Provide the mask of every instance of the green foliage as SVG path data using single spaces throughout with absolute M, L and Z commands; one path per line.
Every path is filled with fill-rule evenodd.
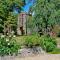
M 57 37 L 60 37 L 60 30 L 57 34 Z
M 19 7 L 23 6 L 21 5 L 22 1 L 23 0 L 0 0 L 0 4 L 1 2 L 0 7 L 0 16 L 6 19 L 9 13 L 9 12 L 13 12 L 13 8 L 16 4 L 16 8 L 18 6 Z
M 24 41 L 25 46 L 32 48 L 32 47 L 37 46 L 41 46 L 46 52 L 50 52 L 54 50 L 56 48 L 57 44 L 57 43 L 54 38 L 53 38 L 46 36 L 38 37 L 40 36 L 29 36 L 31 37 L 27 36 L 25 39 L 25 43 Z
M 31 34 L 32 34 L 36 33 L 34 34 L 38 33 L 36 31 L 37 29 L 35 27 L 35 23 L 32 16 L 28 16 L 27 19 L 27 28 L 30 29 Z
M 24 41 L 25 46 L 30 47 L 31 48 L 35 46 L 39 46 L 40 45 L 40 41 L 38 37 L 39 36 L 33 36 L 35 35 L 31 36 L 27 36 L 25 39 L 25 43 Z
M 45 52 L 50 52 L 54 50 L 56 48 L 57 44 L 57 43 L 54 38 L 53 38 L 46 36 L 42 36 L 40 39 L 40 44 L 43 49 L 47 51 Z
M 53 54 L 60 54 L 60 48 L 57 48 L 53 51 L 48 53 Z
M 13 9 L 15 7 L 21 8 L 21 6 L 23 6 L 24 4 L 22 0 L 0 0 L 0 2 L 1 4 L 0 4 L 0 19 L 1 21 L 0 21 L 0 25 L 1 27 L 0 27 L 1 30 L 0 30 L 2 32 L 4 28 L 4 25 L 5 23 L 11 24 L 12 26 L 16 27 L 17 21 L 16 19 L 17 16 L 14 16 L 12 12 L 13 12 Z M 12 14 L 10 14 L 11 12 Z M 11 22 L 11 23 L 8 22 Z M 13 15 L 13 16 L 12 15 Z M 14 20 L 13 20 L 14 19 Z M 16 23 L 15 22 L 16 22 Z M 6 25 L 7 25 L 7 24 Z M 16 30 L 16 29 L 15 29 Z
M 17 43 L 13 36 L 5 37 L 7 36 L 1 35 L 0 38 L 0 56 L 9 55 L 17 54 L 19 49 L 21 48 Z
M 11 13 L 10 11 L 6 21 L 4 21 L 5 26 L 10 26 L 12 29 L 13 30 L 16 32 L 17 26 L 17 15 L 13 15 L 12 11 Z
M 36 0 L 36 2 L 32 9 L 35 13 L 34 16 L 34 21 L 35 25 L 39 28 L 37 29 L 46 29 L 47 31 L 48 27 L 49 27 L 49 28 L 57 24 L 57 25 L 60 24 L 60 12 L 59 14 L 60 10 L 60 0 Z

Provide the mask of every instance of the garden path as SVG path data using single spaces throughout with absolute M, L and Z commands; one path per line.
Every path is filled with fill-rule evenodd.
M 46 54 L 42 55 L 40 55 L 29 57 L 19 58 L 13 59 L 16 60 L 60 60 L 60 54 Z

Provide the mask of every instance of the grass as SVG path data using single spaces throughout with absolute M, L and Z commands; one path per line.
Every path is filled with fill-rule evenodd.
M 60 46 L 60 38 L 56 38 L 58 46 L 59 44 Z
M 38 35 L 29 35 L 27 36 L 18 36 L 15 38 L 18 44 L 19 42 L 20 45 L 24 45 L 25 39 L 25 38 L 34 36 L 35 37 Z
M 48 53 L 53 54 L 60 54 L 60 48 L 57 48 L 53 51 Z
M 15 38 L 18 44 L 19 43 L 21 45 L 23 45 L 25 40 L 23 39 L 27 37 L 25 36 L 18 36 Z

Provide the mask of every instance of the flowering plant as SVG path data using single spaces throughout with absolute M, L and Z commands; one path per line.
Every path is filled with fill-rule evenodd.
M 12 35 L 8 36 L 2 35 L 0 37 L 0 56 L 9 55 L 17 54 L 19 49 L 20 49 L 20 46 L 19 46 L 14 38 L 16 37 L 14 36 L 10 36 Z

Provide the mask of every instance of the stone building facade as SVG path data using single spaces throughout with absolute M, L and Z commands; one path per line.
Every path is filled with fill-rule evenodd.
M 27 28 L 26 23 L 27 19 L 26 21 L 27 16 L 25 12 L 21 12 L 18 16 L 17 27 L 17 34 L 20 35 L 26 35 L 27 33 Z

